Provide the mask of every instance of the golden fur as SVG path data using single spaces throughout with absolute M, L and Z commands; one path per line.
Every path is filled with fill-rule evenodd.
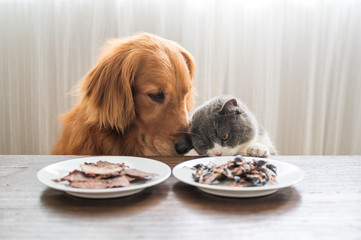
M 53 148 L 52 154 L 99 155 L 132 155 L 136 156 L 153 155 L 176 155 L 175 144 L 187 138 L 186 134 L 189 130 L 188 112 L 192 105 L 192 81 L 194 74 L 194 62 L 191 56 L 186 50 L 176 43 L 147 33 L 142 33 L 123 39 L 111 40 L 103 50 L 99 60 L 95 66 L 83 79 L 78 87 L 81 97 L 79 103 L 63 117 L 63 129 L 60 137 Z M 150 97 L 159 93 L 165 96 L 162 102 L 155 101 Z

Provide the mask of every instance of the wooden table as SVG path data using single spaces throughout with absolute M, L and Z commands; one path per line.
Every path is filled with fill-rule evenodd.
M 293 187 L 285 188 L 274 194 L 264 197 L 245 199 L 236 199 L 219 197 L 206 194 L 196 188 L 179 182 L 173 177 L 160 184 L 135 195 L 122 198 L 98 200 L 84 199 L 71 196 L 59 191 L 48 188 L 37 180 L 36 173 L 43 167 L 56 162 L 81 156 L 18 156 L 2 155 L 0 159 L 0 239 L 117 239 L 122 240 L 141 239 L 267 239 L 361 239 L 361 156 L 278 156 L 274 158 L 299 166 L 305 173 L 305 179 Z M 167 163 L 171 166 L 190 158 L 178 158 L 162 157 L 157 159 Z

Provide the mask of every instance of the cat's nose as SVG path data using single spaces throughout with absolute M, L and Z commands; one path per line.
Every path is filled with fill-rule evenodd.
M 214 154 L 217 156 L 222 156 L 222 153 L 220 152 L 218 152 Z
M 174 147 L 177 154 L 182 155 L 183 155 L 192 149 L 193 147 L 191 139 L 190 134 L 183 134 L 181 138 L 178 142 L 175 143 Z

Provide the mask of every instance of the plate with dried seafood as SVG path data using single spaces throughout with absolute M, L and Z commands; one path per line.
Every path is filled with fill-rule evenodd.
M 199 158 L 180 163 L 173 168 L 172 172 L 174 177 L 180 181 L 198 188 L 202 191 L 212 194 L 220 196 L 240 198 L 245 197 L 256 197 L 268 195 L 276 192 L 280 189 L 291 186 L 302 180 L 304 176 L 304 172 L 296 166 L 289 163 L 269 158 L 264 158 L 233 156 L 223 156 L 221 157 L 209 157 Z

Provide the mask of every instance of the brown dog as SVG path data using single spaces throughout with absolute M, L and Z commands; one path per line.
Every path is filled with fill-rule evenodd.
M 101 155 L 123 155 L 146 156 L 184 154 L 192 147 L 188 133 L 189 129 L 188 113 L 192 104 L 192 81 L 194 74 L 194 62 L 191 56 L 186 50 L 176 43 L 147 33 L 142 33 L 128 38 L 113 40 L 109 42 L 95 67 L 86 75 L 78 87 L 81 96 L 80 103 L 63 117 L 63 132 L 54 147 L 52 154 Z

